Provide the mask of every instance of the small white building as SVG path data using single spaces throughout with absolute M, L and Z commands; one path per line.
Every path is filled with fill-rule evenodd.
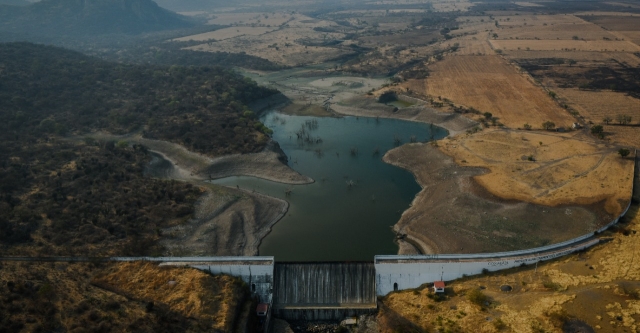
M 444 293 L 445 291 L 445 282 L 443 281 L 435 281 L 433 287 L 435 293 Z

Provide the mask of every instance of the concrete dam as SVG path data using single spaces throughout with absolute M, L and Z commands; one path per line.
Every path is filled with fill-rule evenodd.
M 337 262 L 302 262 L 300 263 L 276 263 L 274 269 L 274 280 L 273 315 L 287 320 L 329 320 L 340 319 L 375 312 L 377 308 L 376 301 L 376 276 L 374 262 L 349 262 L 345 263 Z

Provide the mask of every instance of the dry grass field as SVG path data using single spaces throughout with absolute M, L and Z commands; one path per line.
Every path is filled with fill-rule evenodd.
M 210 323 L 211 327 L 214 331 L 227 332 L 233 328 L 237 309 L 244 300 L 240 295 L 242 295 L 242 284 L 237 278 L 229 276 L 212 276 L 199 270 L 188 268 L 164 268 L 152 263 L 131 262 L 111 265 L 92 279 L 93 283 L 109 290 L 115 291 L 126 297 L 141 300 L 154 300 L 187 317 L 196 318 Z
M 640 17 L 640 14 L 636 13 L 625 12 L 619 11 L 578 11 L 580 12 L 573 13 L 573 15 L 582 17 L 585 16 L 606 16 L 627 17 Z
M 595 51 L 608 52 L 612 51 L 616 52 L 620 51 L 625 52 L 640 52 L 640 46 L 628 41 L 586 40 L 500 40 L 492 40 L 490 41 L 494 48 L 507 51 L 516 50 L 559 51 L 557 50 L 576 51 Z
M 229 27 L 206 33 L 178 38 L 173 41 L 201 41 L 206 43 L 185 48 L 191 50 L 213 52 L 245 53 L 264 58 L 277 63 L 292 66 L 297 66 L 323 62 L 350 53 L 334 47 L 326 47 L 325 43 L 344 38 L 344 33 L 329 33 L 316 31 L 314 28 L 337 26 L 334 22 L 310 17 L 302 14 L 289 12 L 268 12 L 264 13 L 248 12 L 246 13 L 223 13 L 207 14 L 209 18 L 208 24 L 215 25 L 231 25 Z
M 244 289 L 240 280 L 229 276 L 212 276 L 204 272 L 189 268 L 160 267 L 155 264 L 143 263 L 113 263 L 107 264 L 73 263 L 1 262 L 0 267 L 0 294 L 3 300 L 0 309 L 3 332 L 51 332 L 55 331 L 78 332 L 231 332 L 239 319 L 238 307 L 244 303 L 248 289 Z M 12 329 L 6 330 L 12 324 L 16 325 Z
M 494 53 L 490 43 L 485 40 L 479 41 L 477 37 L 475 40 L 472 36 L 471 38 L 460 38 L 455 41 L 459 46 L 459 50 L 455 53 L 458 55 L 493 55 Z
M 640 31 L 640 16 L 634 15 L 604 15 L 600 16 L 592 15 L 585 15 L 580 17 L 584 19 L 607 30 L 620 31 Z
M 612 119 L 611 123 L 615 124 L 618 115 L 627 115 L 632 117 L 632 120 L 635 124 L 640 118 L 640 99 L 634 98 L 623 93 L 608 91 L 588 91 L 576 89 L 556 89 L 559 96 L 564 99 L 587 120 L 597 124 L 602 124 L 605 117 L 609 117 Z M 609 134 L 608 138 L 613 141 L 625 145 L 635 147 L 640 147 L 640 127 L 636 126 L 606 126 L 605 132 Z
M 248 12 L 246 13 L 219 13 L 211 16 L 207 23 L 213 25 L 264 25 L 268 27 L 276 27 L 291 21 L 297 16 L 289 13 L 268 13 Z
M 504 125 L 511 128 L 518 128 L 527 123 L 539 129 L 544 121 L 552 121 L 558 126 L 568 126 L 575 120 L 540 88 L 532 83 L 527 76 L 520 73 L 511 65 L 499 56 L 491 55 L 487 56 L 450 56 L 428 67 L 431 73 L 426 82 L 419 80 L 406 81 L 402 86 L 416 92 L 423 93 L 429 96 L 446 98 L 457 104 L 475 108 L 481 112 L 490 112 Z
M 261 35 L 276 29 L 275 27 L 271 28 L 265 27 L 233 27 L 221 29 L 210 32 L 194 35 L 178 38 L 172 41 L 219 41 L 245 35 L 256 36 Z
M 575 254 L 547 263 L 542 263 L 535 268 L 529 267 L 463 279 L 450 283 L 446 297 L 441 301 L 434 300 L 432 291 L 426 287 L 393 293 L 383 299 L 383 307 L 378 316 L 382 332 L 391 332 L 398 327 L 415 327 L 429 331 L 472 332 L 521 332 L 525 333 L 546 332 L 635 332 L 639 330 L 640 308 L 639 293 L 640 287 L 640 263 L 638 259 L 640 238 L 640 214 L 636 205 L 629 212 L 618 232 L 610 232 L 605 235 L 611 237 L 611 241 L 582 253 Z M 478 290 L 486 297 L 486 303 L 480 302 L 472 303 L 470 294 Z M 505 285 L 511 286 L 513 290 L 509 292 L 501 292 L 500 287 Z M 583 330 L 570 326 L 577 325 L 579 321 L 583 323 Z
M 409 31 L 405 33 L 401 33 L 389 35 L 375 36 L 364 36 L 357 39 L 358 45 L 365 47 L 377 47 L 385 45 L 402 46 L 408 46 L 427 45 L 435 40 L 437 40 L 441 37 L 438 31 L 422 30 L 416 30 L 412 31 Z
M 458 11 L 465 12 L 469 10 L 473 6 L 472 2 L 465 0 L 460 1 L 456 0 L 446 0 L 442 1 L 433 2 L 433 7 L 434 11 L 441 12 L 451 12 Z
M 626 206 L 630 197 L 633 175 L 633 161 L 629 159 L 622 159 L 617 153 L 616 147 L 606 145 L 580 132 L 562 134 L 533 131 L 487 130 L 468 136 L 459 136 L 443 140 L 441 146 L 442 151 L 453 157 L 459 165 L 488 168 L 490 172 L 475 177 L 475 180 L 490 192 L 498 197 L 550 206 L 577 204 L 588 205 L 604 201 L 606 211 L 613 216 L 620 214 Z
M 522 39 L 561 40 L 570 40 L 576 37 L 580 39 L 591 40 L 603 40 L 603 38 L 607 38 L 615 40 L 616 36 L 598 26 L 571 15 L 564 16 L 558 15 L 537 15 L 533 16 L 511 16 L 504 18 L 498 19 L 500 25 L 496 30 L 499 40 L 512 39 Z
M 617 35 L 621 38 L 627 39 L 636 44 L 636 45 L 640 45 L 640 30 L 635 30 L 637 31 L 622 31 L 612 32 L 612 33 Z
M 311 46 L 303 45 L 304 40 L 317 41 L 322 41 L 326 38 L 331 39 L 339 39 L 345 35 L 332 33 L 323 33 L 315 31 L 311 27 L 298 27 L 286 28 L 256 36 L 244 35 L 218 42 L 202 44 L 190 47 L 188 49 L 200 51 L 219 52 L 229 52 L 236 53 L 245 52 L 248 54 L 264 58 L 274 62 L 286 65 L 295 66 L 316 63 L 320 63 L 340 56 L 349 53 L 338 48 L 321 46 Z
M 502 53 L 510 59 L 520 60 L 521 59 L 546 59 L 550 58 L 567 59 L 572 59 L 579 62 L 575 65 L 582 66 L 586 65 L 595 66 L 605 63 L 609 63 L 613 60 L 632 67 L 636 67 L 640 66 L 640 58 L 631 53 L 625 52 L 600 52 L 578 51 L 558 51 L 510 50 Z

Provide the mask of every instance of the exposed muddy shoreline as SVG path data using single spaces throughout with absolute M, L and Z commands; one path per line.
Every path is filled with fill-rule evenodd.
M 287 158 L 276 142 L 271 141 L 261 153 L 231 155 L 213 158 L 189 151 L 182 146 L 165 141 L 146 139 L 137 134 L 118 136 L 101 133 L 86 136 L 99 140 L 125 140 L 129 142 L 146 146 L 153 155 L 146 172 L 149 177 L 187 181 L 206 190 L 196 203 L 194 217 L 185 224 L 161 230 L 161 242 L 170 256 L 207 256 L 216 255 L 249 256 L 258 255 L 258 249 L 263 239 L 270 233 L 271 229 L 287 212 L 289 204 L 284 200 L 249 191 L 210 184 L 206 180 L 235 176 L 251 176 L 285 184 L 307 184 L 315 181 L 298 173 L 286 165 Z
M 474 181 L 473 177 L 487 171 L 483 169 L 459 166 L 449 157 L 431 144 L 409 144 L 390 151 L 383 157 L 386 162 L 405 168 L 413 173 L 422 189 L 394 227 L 395 231 L 405 237 L 410 244 L 417 244 L 421 253 L 474 253 L 508 251 L 535 247 L 564 241 L 593 231 L 612 217 L 596 206 L 592 207 L 574 206 L 550 207 L 500 199 L 492 195 Z
M 180 145 L 170 142 L 143 138 L 138 134 L 118 136 L 102 133 L 97 133 L 85 136 L 101 140 L 125 140 L 129 142 L 144 145 L 152 152 L 157 154 L 172 164 L 174 168 L 170 178 L 185 180 L 208 180 L 236 176 L 250 176 L 287 184 L 311 184 L 314 180 L 295 171 L 286 165 L 287 157 L 275 141 L 270 141 L 262 152 L 246 154 L 238 154 L 215 157 L 211 157 L 190 151 Z
M 393 227 L 398 236 L 399 254 L 438 253 L 471 253 L 515 250 L 540 246 L 563 241 L 592 231 L 608 217 L 595 207 L 548 207 L 522 202 L 510 202 L 493 196 L 476 183 L 474 177 L 487 171 L 483 169 L 460 166 L 438 148 L 427 144 L 407 144 L 388 151 L 383 158 L 385 162 L 405 169 L 412 173 L 421 189 Z M 163 231 L 170 236 L 164 245 L 183 254 L 212 255 L 256 255 L 261 242 L 287 211 L 288 203 L 284 200 L 233 188 L 228 188 L 207 184 L 208 191 L 196 208 L 200 213 L 190 226 Z M 275 140 L 261 153 L 234 155 L 212 158 L 191 152 L 178 145 L 167 142 L 142 138 L 138 135 L 119 137 L 100 134 L 96 138 L 125 140 L 147 146 L 163 164 L 151 176 L 183 180 L 201 184 L 208 180 L 234 176 L 250 176 L 287 184 L 307 184 L 314 181 L 310 178 L 300 174 L 287 166 L 287 158 Z M 477 123 L 457 113 L 442 112 L 429 107 L 424 101 L 412 98 L 412 106 L 397 109 L 377 102 L 375 98 L 368 96 L 341 95 L 329 97 L 325 106 L 329 114 L 336 116 L 347 116 L 391 118 L 432 124 L 446 129 L 452 137 L 475 127 Z M 281 94 L 257 102 L 251 107 L 257 113 L 293 105 L 296 101 Z M 212 191 L 216 191 L 217 199 L 213 198 Z

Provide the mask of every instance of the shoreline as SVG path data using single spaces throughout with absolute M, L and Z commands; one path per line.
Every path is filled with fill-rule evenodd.
M 195 256 L 256 256 L 259 252 L 259 247 L 263 239 L 288 210 L 290 204 L 283 200 L 258 193 L 217 185 L 202 181 L 190 181 L 195 186 L 204 188 L 204 192 L 195 205 L 195 211 L 193 217 L 185 223 L 161 230 L 162 236 L 160 241 L 168 255 Z
M 315 183 L 314 179 L 300 174 L 285 164 L 286 158 L 276 141 L 271 141 L 261 153 L 229 155 L 213 158 L 189 151 L 185 147 L 169 142 L 142 138 L 139 134 L 113 135 L 102 133 L 96 133 L 77 138 L 91 137 L 100 140 L 124 140 L 146 146 L 152 154 L 156 155 L 146 171 L 150 177 L 178 180 L 188 182 L 205 189 L 194 208 L 201 216 L 195 216 L 186 224 L 162 230 L 168 236 L 162 237 L 161 242 L 171 254 L 179 253 L 193 255 L 257 255 L 263 239 L 271 232 L 274 225 L 284 217 L 290 207 L 288 201 L 258 193 L 213 184 L 208 181 L 233 176 L 249 176 L 283 184 L 298 185 Z M 226 237 L 217 237 L 220 232 L 226 233 Z M 237 226 L 238 217 L 244 222 Z M 213 238 L 205 235 L 216 234 Z M 224 246 L 219 244 L 230 243 Z
M 469 129 L 479 124 L 459 114 L 448 112 L 441 112 L 434 109 L 426 107 L 426 101 L 411 97 L 410 98 L 422 102 L 410 107 L 400 109 L 395 113 L 389 113 L 384 110 L 379 110 L 373 114 L 370 110 L 365 110 L 361 108 L 332 104 L 331 108 L 333 112 L 341 116 L 349 116 L 368 117 L 372 118 L 379 117 L 391 119 L 397 119 L 435 125 L 444 129 L 448 132 L 446 137 L 452 137 L 460 134 Z M 392 227 L 395 232 L 403 235 L 403 238 L 396 240 L 398 244 L 398 255 L 409 254 L 435 254 L 440 252 L 438 246 L 434 243 L 419 239 L 411 230 L 403 230 L 399 227 L 399 223 L 403 216 L 413 207 L 418 203 L 420 197 L 425 190 L 424 186 L 419 180 L 414 170 L 408 168 L 388 160 L 387 155 L 392 150 L 388 150 L 383 156 L 382 160 L 386 163 L 406 170 L 412 174 L 414 179 L 421 189 L 414 197 L 408 208 L 403 211 L 401 217 Z M 380 104 L 378 109 L 382 109 L 388 105 Z M 404 144 L 394 149 L 396 149 L 408 144 Z
M 459 135 L 469 129 L 479 125 L 480 124 L 455 112 L 445 112 L 434 109 L 422 104 L 418 104 L 405 108 L 401 108 L 396 112 L 390 111 L 391 107 L 374 101 L 367 97 L 360 97 L 368 100 L 362 107 L 356 106 L 347 106 L 336 103 L 331 104 L 331 108 L 333 112 L 340 116 L 353 116 L 374 118 L 378 117 L 392 119 L 396 119 L 434 125 L 443 128 L 448 131 L 447 137 L 451 137 Z M 363 107 L 371 107 L 366 109 Z M 418 100 L 417 98 L 411 98 Z
M 271 233 L 274 226 L 285 216 L 289 209 L 290 205 L 288 201 L 281 199 L 268 196 L 258 192 L 256 192 L 251 194 L 261 197 L 265 197 L 271 199 L 275 199 L 282 203 L 282 208 L 280 214 L 274 217 L 266 224 L 256 233 L 256 239 L 250 247 L 255 249 L 253 256 L 260 256 L 259 248 L 265 238 Z M 244 190 L 242 191 L 248 192 L 248 190 Z
M 550 207 L 524 202 L 502 199 L 490 193 L 474 180 L 474 177 L 488 171 L 484 168 L 461 166 L 439 149 L 429 144 L 413 143 L 390 150 L 384 157 L 385 162 L 405 169 L 412 173 L 422 189 L 415 197 L 410 207 L 402 213 L 400 218 L 393 228 L 395 232 L 406 236 L 411 243 L 419 245 L 423 253 L 466 253 L 501 252 L 541 246 L 571 239 L 598 229 L 603 216 L 591 207 L 576 205 L 564 205 L 557 207 Z M 561 231 L 555 227 L 561 222 L 564 227 Z
M 161 156 L 172 164 L 179 179 L 188 180 L 211 180 L 234 176 L 250 176 L 280 183 L 294 185 L 309 184 L 315 182 L 312 178 L 302 175 L 291 168 L 283 162 L 287 157 L 276 142 L 272 140 L 261 153 L 237 154 L 215 157 L 211 157 L 190 151 L 180 145 L 165 141 L 142 138 L 139 134 L 119 135 L 114 135 L 103 133 L 95 133 L 90 135 L 85 135 L 73 139 L 81 139 L 89 137 L 101 140 L 111 140 L 115 139 L 124 140 L 145 146 L 152 152 Z

